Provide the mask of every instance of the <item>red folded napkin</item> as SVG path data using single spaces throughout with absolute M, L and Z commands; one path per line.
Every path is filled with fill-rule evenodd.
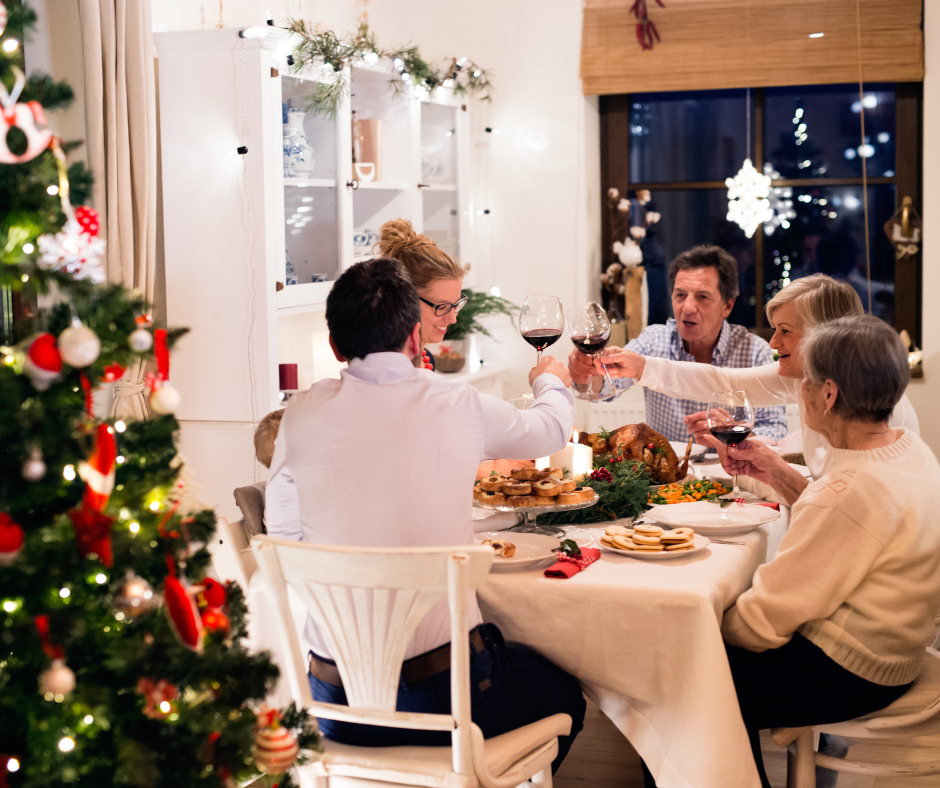
M 766 501 L 762 502 L 750 502 L 755 505 L 764 506 L 770 508 L 774 510 L 779 511 L 780 505 L 776 502 L 771 502 Z M 745 499 L 741 498 L 735 498 L 733 502 L 740 503 L 749 503 Z
M 556 551 L 558 562 L 545 570 L 544 575 L 550 578 L 559 578 L 566 579 L 571 577 L 589 566 L 600 558 L 600 549 L 584 547 L 581 551 L 581 557 L 573 557 Z

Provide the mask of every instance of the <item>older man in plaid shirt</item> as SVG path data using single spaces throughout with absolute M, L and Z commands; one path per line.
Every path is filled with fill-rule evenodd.
M 650 325 L 625 348 L 643 355 L 736 368 L 757 366 L 772 363 L 774 354 L 768 343 L 742 326 L 729 324 L 726 320 L 738 294 L 738 273 L 736 259 L 717 246 L 699 246 L 679 255 L 669 266 L 673 310 L 676 317 L 665 324 Z M 686 441 L 690 433 L 697 438 L 708 431 L 705 415 L 707 403 L 671 397 L 645 389 L 646 423 L 671 441 Z M 784 407 L 756 408 L 753 435 L 772 440 L 781 439 L 788 433 Z M 585 383 L 594 370 L 592 360 L 575 349 L 569 357 L 569 370 L 575 383 Z M 613 386 L 626 387 L 632 385 L 632 379 L 617 378 Z

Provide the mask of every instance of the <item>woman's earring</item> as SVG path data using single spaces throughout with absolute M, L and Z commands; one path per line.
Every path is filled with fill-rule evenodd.
M 829 414 L 829 412 L 827 408 L 825 411 L 824 409 L 824 416 L 828 416 Z

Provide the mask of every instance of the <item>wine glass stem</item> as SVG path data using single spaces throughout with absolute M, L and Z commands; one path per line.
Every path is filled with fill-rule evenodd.
M 537 349 L 537 366 L 539 362 L 540 363 L 542 355 L 542 351 L 541 349 Z
M 733 476 L 733 487 L 732 494 L 735 498 L 739 497 L 740 492 L 738 487 L 737 476 L 736 472 Z

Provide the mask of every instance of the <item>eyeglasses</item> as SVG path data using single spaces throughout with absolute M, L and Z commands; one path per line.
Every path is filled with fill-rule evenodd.
M 419 300 L 423 303 L 433 308 L 435 315 L 441 317 L 446 315 L 453 311 L 458 312 L 464 307 L 468 300 L 468 297 L 463 297 L 455 303 L 446 302 L 435 304 L 419 296 Z

